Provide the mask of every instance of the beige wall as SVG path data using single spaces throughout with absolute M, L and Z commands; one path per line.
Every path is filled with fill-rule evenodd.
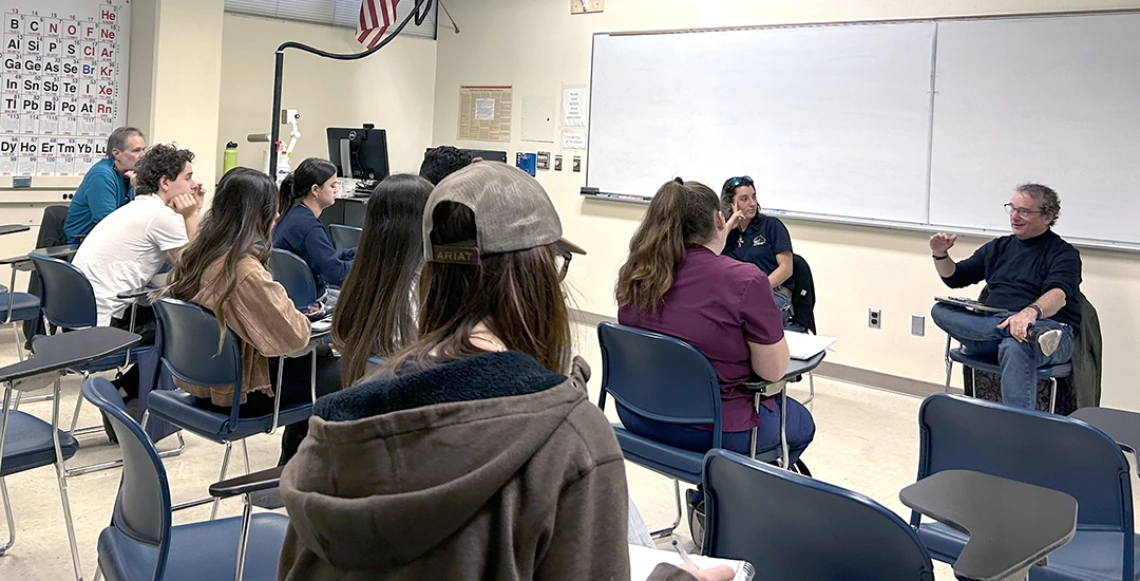
M 585 175 L 568 171 L 573 150 L 562 152 L 557 145 L 520 141 L 520 113 L 515 113 L 510 145 L 455 142 L 459 86 L 469 84 L 513 84 L 515 104 L 527 97 L 559 97 L 563 86 L 589 83 L 591 34 L 600 31 L 754 25 L 763 24 L 1121 8 L 1140 8 L 1139 0 L 802 0 L 795 2 L 652 0 L 611 0 L 602 14 L 571 16 L 566 0 L 461 0 L 447 3 L 463 32 L 459 36 L 444 28 L 439 33 L 433 142 L 523 151 L 547 150 L 565 155 L 566 171 L 538 173 L 559 209 L 567 235 L 585 246 L 591 254 L 575 261 L 570 273 L 582 309 L 608 315 L 616 313 L 611 291 L 631 235 L 643 215 L 644 207 L 582 199 L 578 194 Z M 942 354 L 945 338 L 928 319 L 925 338 L 908 334 L 911 313 L 928 314 L 932 295 L 946 293 L 933 271 L 924 234 L 789 220 L 788 224 L 797 250 L 812 264 L 819 296 L 817 312 L 821 332 L 842 338 L 830 360 L 871 370 L 940 383 L 943 376 Z M 1140 256 L 1085 250 L 1083 291 L 1100 310 L 1105 342 L 1104 405 L 1140 409 L 1140 393 L 1133 389 L 1131 357 L 1138 344 L 1135 329 L 1140 328 Z M 868 306 L 883 309 L 883 329 L 871 331 L 866 324 Z M 973 250 L 982 240 L 962 240 L 953 252 L 960 257 Z M 996 191 L 1014 184 L 995 184 Z
M 358 127 L 367 122 L 387 130 L 391 171 L 417 171 L 424 151 L 431 141 L 437 43 L 423 38 L 400 38 L 373 55 L 357 61 L 337 61 L 290 49 L 285 54 L 282 108 L 299 109 L 302 137 L 292 158 L 294 165 L 308 156 L 327 157 L 326 127 Z M 225 14 L 222 30 L 225 57 L 222 69 L 221 112 L 217 129 L 217 149 L 216 170 L 221 171 L 221 152 L 229 140 L 239 143 L 239 165 L 261 169 L 266 144 L 247 143 L 244 137 L 249 133 L 269 133 L 274 67 L 274 51 L 282 42 L 293 40 L 330 52 L 353 53 L 362 49 L 348 29 Z M 289 126 L 282 126 L 283 139 L 288 140 Z

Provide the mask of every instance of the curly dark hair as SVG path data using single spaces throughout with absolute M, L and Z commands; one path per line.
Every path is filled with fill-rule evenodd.
M 452 146 L 440 146 L 427 150 L 418 174 L 435 185 L 451 174 L 471 164 L 472 160 L 471 154 Z
M 173 145 L 157 144 L 148 150 L 135 166 L 136 178 L 135 190 L 139 194 L 153 194 L 159 191 L 160 178 L 165 177 L 171 181 L 176 180 L 186 165 L 194 160 L 194 153 L 185 149 L 179 149 Z

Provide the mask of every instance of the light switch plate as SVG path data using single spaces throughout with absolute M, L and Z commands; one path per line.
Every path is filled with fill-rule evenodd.
M 586 14 L 604 12 L 605 0 L 571 0 L 571 14 Z

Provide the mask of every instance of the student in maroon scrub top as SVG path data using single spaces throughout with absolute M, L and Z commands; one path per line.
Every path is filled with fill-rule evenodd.
M 782 320 L 767 275 L 754 264 L 719 255 L 729 233 L 743 217 L 738 211 L 726 222 L 720 211 L 718 195 L 703 184 L 677 180 L 664 184 L 651 201 L 645 219 L 631 240 L 628 260 L 620 269 L 616 291 L 619 323 L 676 337 L 690 344 L 706 356 L 717 374 L 722 398 L 722 446 L 727 449 L 748 455 L 752 428 L 758 426 L 757 454 L 774 450 L 780 445 L 778 399 L 766 398 L 758 410 L 753 407 L 753 395 L 738 387 L 755 375 L 770 381 L 780 379 L 787 370 L 790 355 L 783 337 Z M 635 414 L 619 405 L 616 410 L 625 427 L 636 434 L 691 451 L 706 452 L 712 445 L 711 425 L 683 426 L 655 421 Z M 815 428 L 811 414 L 797 401 L 787 398 L 787 434 L 791 463 L 795 462 L 813 439 Z

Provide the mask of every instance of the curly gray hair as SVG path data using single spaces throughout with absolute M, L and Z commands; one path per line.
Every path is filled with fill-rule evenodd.
M 1044 185 L 1032 183 L 1028 183 L 1017 186 L 1016 192 L 1027 195 L 1039 201 L 1039 208 L 1041 212 L 1051 214 L 1052 216 L 1049 226 L 1054 226 L 1060 213 L 1060 202 L 1058 194 L 1052 189 Z

